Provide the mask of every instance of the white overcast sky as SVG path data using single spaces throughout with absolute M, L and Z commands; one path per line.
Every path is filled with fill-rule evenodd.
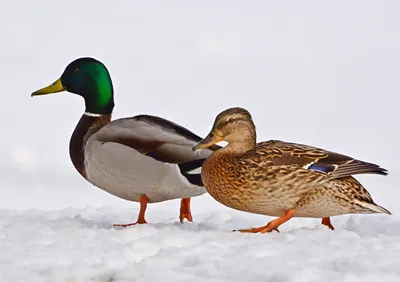
M 92 56 L 102 61 L 108 68 L 113 79 L 116 105 L 114 118 L 146 113 L 165 117 L 183 125 L 200 135 L 207 134 L 217 113 L 231 106 L 243 106 L 252 113 L 258 132 L 258 140 L 278 139 L 313 145 L 380 164 L 394 174 L 386 178 L 376 176 L 365 178 L 366 188 L 377 195 L 397 192 L 396 171 L 400 171 L 399 105 L 400 33 L 400 1 L 96 1 L 61 1 L 39 0 L 34 1 L 2 1 L 0 16 L 0 82 L 2 93 L 0 117 L 2 124 L 0 156 L 3 178 L 10 187 L 23 187 L 28 191 L 30 185 L 43 185 L 43 191 L 55 189 L 45 184 L 50 180 L 56 185 L 88 186 L 74 170 L 68 155 L 69 138 L 84 109 L 83 99 L 68 93 L 32 98 L 29 93 L 55 81 L 70 61 L 82 56 Z M 2 197 L 8 201 L 6 188 L 2 188 Z

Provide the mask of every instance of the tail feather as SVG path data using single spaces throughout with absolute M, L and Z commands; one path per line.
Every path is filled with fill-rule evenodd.
M 205 159 L 199 159 L 191 161 L 190 161 L 183 163 L 178 164 L 181 173 L 191 184 L 199 186 L 204 186 L 204 185 L 201 178 L 201 169 Z
M 354 202 L 358 205 L 372 212 L 373 213 L 384 213 L 389 215 L 393 214 L 388 210 L 386 209 L 381 206 L 374 203 L 371 203 L 356 199 L 354 199 Z

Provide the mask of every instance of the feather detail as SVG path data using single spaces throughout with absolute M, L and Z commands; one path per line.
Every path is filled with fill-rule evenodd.
M 257 154 L 263 157 L 263 161 L 268 160 L 275 165 L 298 165 L 305 169 L 322 172 L 328 174 L 333 179 L 345 177 L 358 174 L 374 174 L 387 175 L 388 171 L 378 165 L 358 160 L 348 156 L 305 145 L 285 142 L 274 140 L 263 142 L 257 145 Z
M 354 199 L 354 203 L 364 208 L 372 211 L 376 213 L 384 213 L 390 215 L 391 215 L 391 212 L 388 210 L 374 203 L 370 203 L 356 199 Z
M 206 159 L 198 159 L 196 160 L 195 160 L 178 164 L 178 166 L 182 175 L 187 178 L 188 181 L 192 184 L 199 186 L 204 186 L 202 181 L 201 178 L 201 168 L 205 160 Z
M 359 174 L 372 174 L 387 175 L 388 171 L 385 169 L 375 164 L 365 162 L 353 159 L 351 162 L 341 165 L 337 165 L 337 168 L 331 172 L 332 179 L 333 178 L 340 178 L 352 175 Z
M 201 138 L 185 128 L 167 120 L 158 117 L 146 116 L 135 116 L 137 117 L 118 119 L 105 126 L 96 134 L 96 138 L 100 141 L 105 142 L 114 142 L 131 148 L 139 152 L 160 162 L 178 164 L 200 159 L 205 159 L 212 151 L 211 149 L 194 153 L 191 149 Z

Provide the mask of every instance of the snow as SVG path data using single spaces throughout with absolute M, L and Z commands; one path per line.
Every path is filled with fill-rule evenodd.
M 230 231 L 238 228 L 264 224 L 266 219 L 224 211 L 200 211 L 195 213 L 196 222 L 180 224 L 177 220 L 176 210 L 158 213 L 152 224 L 122 229 L 112 227 L 113 223 L 125 222 L 132 219 L 137 209 L 134 205 L 132 209 L 119 209 L 114 207 L 67 209 L 48 211 L 36 210 L 16 211 L 4 210 L 0 212 L 1 235 L 0 256 L 2 281 L 323 281 L 327 277 L 332 281 L 397 281 L 400 274 L 400 221 L 389 217 L 381 216 L 353 216 L 334 219 L 337 230 L 332 232 L 314 220 L 294 219 L 283 227 L 281 233 L 261 234 L 243 234 Z
M 30 185 L 22 182 L 8 193 L 8 199 L 0 199 L 0 266 L 0 281 L 350 281 L 398 281 L 400 274 L 400 224 L 398 199 L 386 194 L 393 191 L 400 178 L 396 173 L 388 177 L 370 176 L 358 177 L 368 186 L 376 201 L 392 211 L 395 215 L 354 215 L 333 217 L 332 222 L 337 230 L 333 231 L 321 225 L 319 219 L 295 218 L 281 226 L 281 233 L 257 234 L 244 234 L 231 231 L 243 228 L 257 227 L 265 224 L 274 218 L 235 211 L 218 204 L 208 195 L 192 198 L 193 223 L 178 221 L 179 200 L 148 205 L 147 216 L 150 225 L 139 225 L 126 228 L 112 227 L 116 223 L 128 223 L 135 220 L 139 210 L 138 204 L 117 199 L 90 185 L 85 186 L 78 176 L 75 182 L 62 183 L 68 179 L 59 172 L 52 172 L 53 177 L 40 178 L 28 177 L 34 180 Z M 376 187 L 371 180 L 383 183 L 388 179 L 393 180 L 384 187 Z M 36 170 L 37 175 L 44 176 L 47 172 Z M 28 175 L 24 169 L 19 175 Z M 78 207 L 64 207 L 69 205 Z
M 2 91 L 0 158 L 0 282 L 29 281 L 334 281 L 400 281 L 400 215 L 399 197 L 400 169 L 399 98 L 398 67 L 400 63 L 399 1 L 250 1 L 208 1 L 196 2 L 73 0 L 63 2 L 47 0 L 25 1 L 3 1 L 0 11 L 0 83 Z M 357 176 L 376 202 L 391 211 L 393 215 L 349 215 L 331 218 L 336 230 L 331 232 L 316 219 L 292 219 L 280 228 L 281 233 L 257 234 L 240 234 L 231 230 L 264 225 L 273 218 L 235 211 L 221 205 L 208 195 L 192 198 L 193 223 L 178 223 L 179 200 L 149 205 L 147 212 L 148 225 L 134 226 L 125 229 L 112 227 L 112 223 L 127 223 L 136 220 L 139 205 L 119 199 L 89 184 L 76 172 L 69 159 L 68 150 L 69 138 L 84 108 L 81 98 L 67 93 L 31 98 L 29 93 L 55 81 L 69 62 L 81 56 L 92 56 L 104 62 L 110 70 L 115 89 L 115 118 L 145 113 L 162 116 L 185 126 L 202 136 L 208 133 L 216 114 L 229 107 L 242 106 L 251 111 L 257 127 L 258 140 L 278 139 L 313 145 L 376 163 L 389 170 L 389 176 Z

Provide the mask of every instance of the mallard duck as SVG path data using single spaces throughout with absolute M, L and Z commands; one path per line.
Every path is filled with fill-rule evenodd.
M 36 96 L 65 91 L 80 95 L 85 100 L 85 111 L 79 121 L 71 137 L 69 149 L 70 157 L 75 168 L 87 181 L 109 193 L 126 200 L 140 202 L 140 212 L 136 222 L 128 224 L 114 224 L 118 226 L 126 226 L 146 223 L 145 214 L 147 203 L 154 203 L 174 199 L 181 198 L 180 221 L 186 220 L 193 221 L 190 209 L 190 197 L 198 196 L 206 192 L 202 184 L 200 172 L 204 160 L 218 147 L 214 147 L 199 154 L 192 151 L 191 147 L 202 139 L 191 131 L 175 123 L 159 117 L 148 115 L 142 115 L 110 121 L 114 106 L 113 86 L 109 72 L 103 63 L 93 58 L 79 58 L 68 65 L 59 79 L 49 86 L 34 92 L 30 96 Z
M 322 218 L 322 223 L 334 231 L 330 220 L 331 216 L 355 213 L 367 214 L 372 213 L 382 213 L 391 214 L 388 210 L 374 203 L 369 193 L 352 175 L 357 174 L 374 174 L 387 175 L 387 170 L 375 164 L 365 162 L 340 154 L 309 146 L 273 140 L 256 144 L 256 130 L 250 113 L 242 108 L 230 108 L 220 113 L 216 118 L 211 131 L 207 137 L 194 146 L 193 150 L 205 149 L 223 140 L 227 142 L 227 146 L 212 153 L 203 164 L 201 175 L 204 184 L 209 194 L 219 202 L 231 208 L 252 213 L 280 217 L 259 228 L 238 230 L 242 232 L 263 233 L 275 230 L 279 232 L 279 226 L 293 217 L 301 217 Z

